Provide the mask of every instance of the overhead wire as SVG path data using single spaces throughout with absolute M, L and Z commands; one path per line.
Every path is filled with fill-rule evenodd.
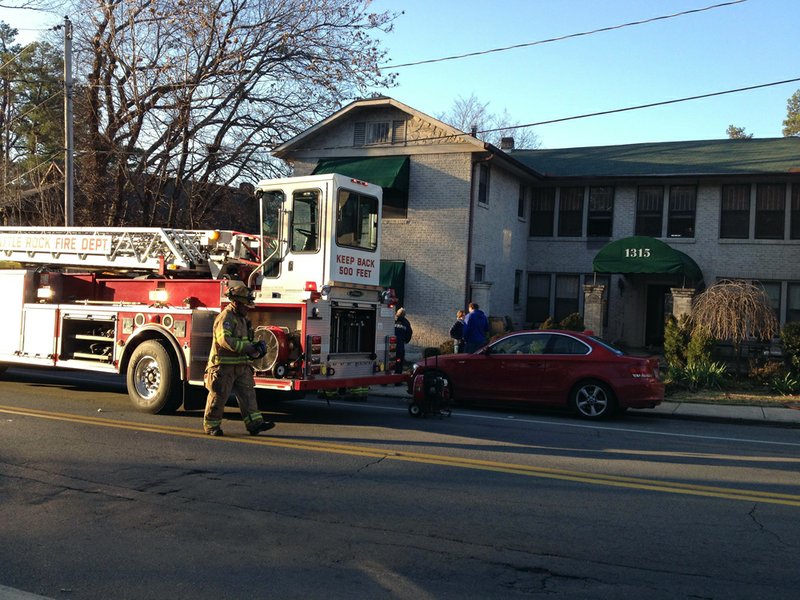
M 488 129 L 476 130 L 475 135 L 526 128 L 617 113 L 649 108 L 708 98 L 792 83 L 800 82 L 800 77 L 795 77 L 778 81 L 736 88 L 732 89 L 649 103 L 632 106 L 570 116 L 523 124 L 506 126 Z M 407 140 L 409 144 L 413 143 L 428 142 L 473 135 L 467 132 L 457 132 L 459 133 L 437 135 Z M 304 148 L 305 151 L 336 150 L 351 148 L 352 144 L 311 148 Z
M 708 6 L 650 18 L 571 34 L 535 41 L 486 50 L 471 52 L 457 55 L 398 64 L 378 65 L 382 69 L 396 69 L 427 64 L 449 61 L 495 53 L 539 45 L 621 29 L 679 17 L 707 11 L 747 2 L 749 0 L 733 0 Z

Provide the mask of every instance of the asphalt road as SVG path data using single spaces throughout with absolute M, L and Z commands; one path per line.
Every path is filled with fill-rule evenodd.
M 632 416 L 596 425 L 559 414 L 456 410 L 451 418 L 411 419 L 400 399 L 376 398 L 356 403 L 309 400 L 276 405 L 272 415 L 278 426 L 267 435 L 250 437 L 231 408 L 224 438 L 202 436 L 200 412 L 155 417 L 133 412 L 121 384 L 110 378 L 10 370 L 0 385 L 0 585 L 57 599 L 190 598 L 524 598 L 796 598 L 800 577 L 795 558 L 800 548 L 800 438 L 796 429 L 679 421 Z

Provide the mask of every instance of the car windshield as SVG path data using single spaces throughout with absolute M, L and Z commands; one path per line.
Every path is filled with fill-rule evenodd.
M 608 342 L 599 338 L 594 336 L 590 336 L 592 340 L 601 345 L 610 351 L 619 356 L 627 354 L 622 350 L 614 346 Z

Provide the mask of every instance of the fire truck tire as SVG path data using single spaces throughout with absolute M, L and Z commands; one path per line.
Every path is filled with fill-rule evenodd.
M 174 412 L 180 405 L 182 401 L 181 387 L 175 362 L 165 347 L 156 340 L 146 340 L 133 351 L 128 366 L 126 380 L 129 395 L 136 409 L 142 412 L 153 414 L 164 414 Z
M 422 408 L 419 403 L 413 402 L 408 406 L 408 413 L 413 417 L 421 417 L 423 413 Z

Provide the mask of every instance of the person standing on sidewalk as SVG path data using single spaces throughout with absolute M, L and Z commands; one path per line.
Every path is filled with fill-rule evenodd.
M 456 316 L 456 320 L 451 327 L 449 333 L 450 337 L 454 342 L 454 353 L 458 354 L 464 351 L 464 341 L 463 337 L 464 329 L 464 322 L 465 312 L 462 310 L 458 310 Z
M 213 436 L 223 436 L 223 431 L 221 427 L 226 403 L 232 391 L 234 392 L 247 430 L 252 436 L 275 427 L 272 421 L 265 421 L 257 406 L 253 368 L 249 362 L 263 355 L 266 349 L 263 342 L 253 343 L 253 335 L 247 315 L 249 308 L 253 307 L 254 298 L 251 291 L 242 283 L 231 283 L 227 293 L 230 304 L 224 308 L 215 320 L 213 327 L 213 339 L 208 363 L 205 373 L 205 384 L 208 392 L 203 424 L 206 433 Z
M 483 346 L 486 342 L 489 330 L 489 326 L 488 319 L 477 303 L 473 302 L 469 304 L 469 311 L 464 320 L 464 326 L 463 337 L 465 344 L 465 352 L 470 353 L 474 352 Z
M 395 324 L 394 329 L 396 340 L 396 373 L 402 373 L 405 360 L 405 345 L 411 341 L 413 332 L 410 322 L 405 316 L 406 312 L 404 308 L 400 307 L 396 312 Z

